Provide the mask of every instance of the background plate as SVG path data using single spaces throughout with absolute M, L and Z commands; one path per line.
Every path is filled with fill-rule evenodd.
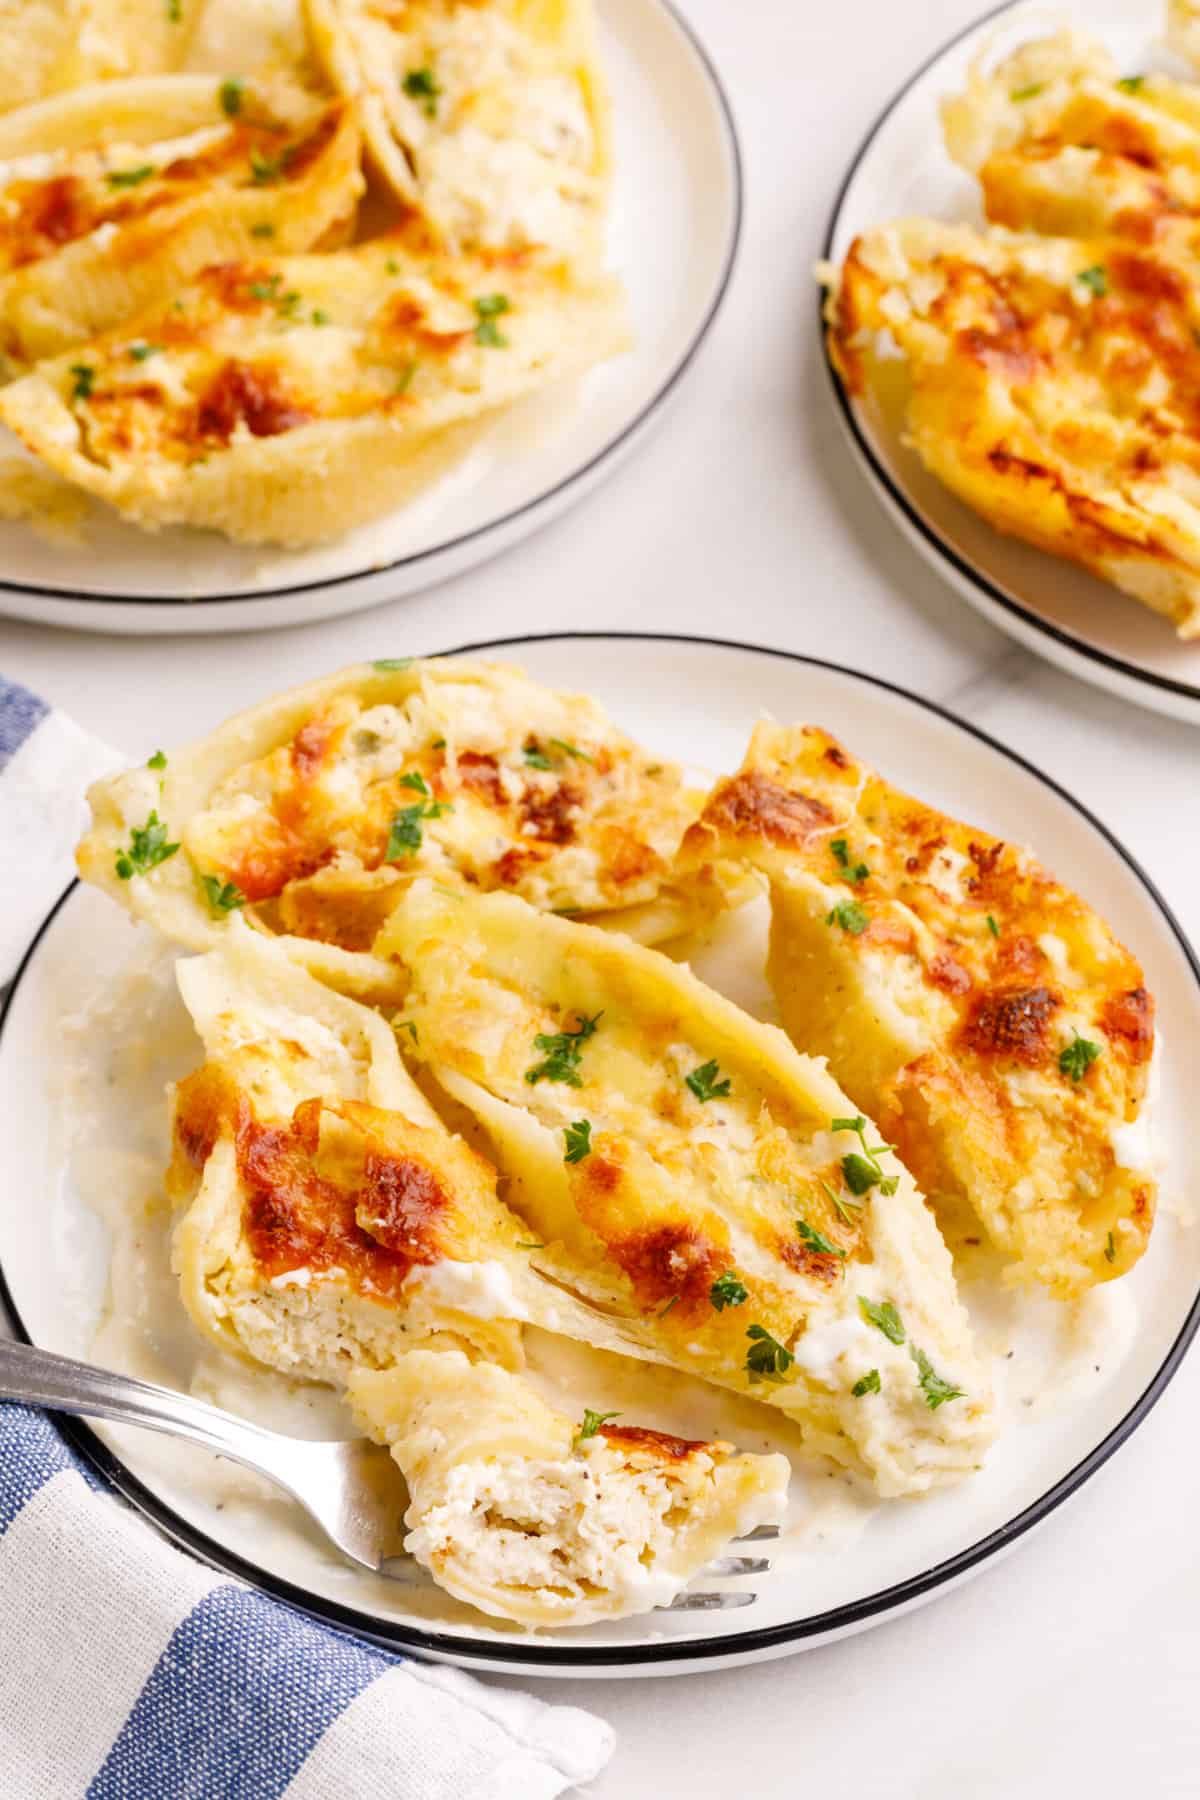
M 346 1626 L 468 1666 L 549 1674 L 664 1673 L 747 1661 L 837 1637 L 920 1603 L 1001 1553 L 1080 1485 L 1137 1426 L 1172 1375 L 1200 1318 L 1200 1235 L 1179 1230 L 1170 1205 L 1200 1182 L 1200 1157 L 1187 1076 L 1200 1058 L 1200 970 L 1161 900 L 1125 851 L 1074 800 L 1018 758 L 930 705 L 857 673 L 781 653 L 696 640 L 595 635 L 497 642 L 480 648 L 522 663 L 538 680 L 590 690 L 650 747 L 685 761 L 728 770 L 740 760 L 750 728 L 760 714 L 824 724 L 914 792 L 997 833 L 1041 847 L 1061 877 L 1084 891 L 1143 960 L 1168 1047 L 1160 1125 L 1168 1163 L 1163 1213 L 1149 1253 L 1132 1276 L 1097 1296 L 1095 1352 L 1068 1403 L 1049 1408 L 1047 1385 L 1024 1384 L 1024 1347 L 1011 1365 L 1009 1424 L 980 1476 L 948 1492 L 880 1509 L 858 1537 L 812 1537 L 799 1549 L 780 1542 L 773 1575 L 757 1580 L 756 1606 L 728 1614 L 658 1615 L 549 1637 L 486 1626 L 429 1589 L 420 1597 L 361 1576 L 337 1563 L 289 1502 L 259 1501 L 241 1480 L 232 1498 L 207 1453 L 141 1432 L 104 1427 L 105 1452 L 86 1426 L 78 1434 L 138 1506 L 202 1555 Z M 98 893 L 76 887 L 65 896 L 25 961 L 0 1027 L 0 1141 L 6 1145 L 6 1180 L 0 1192 L 0 1266 L 23 1334 L 53 1350 L 87 1355 L 102 1307 L 109 1264 L 109 1235 L 80 1195 L 126 1210 L 139 1181 L 154 1183 L 160 1160 L 138 1165 L 140 1119 L 126 1109 L 134 1062 L 142 1061 L 147 1116 L 162 1131 L 162 1086 L 196 1055 L 163 997 L 165 966 L 123 989 L 111 1030 L 86 1012 L 94 994 L 112 994 L 117 971 L 145 953 L 148 937 Z M 116 1268 L 133 1337 L 146 1330 L 158 1299 L 149 1284 Z M 184 1327 L 178 1351 L 161 1352 L 159 1379 L 187 1379 L 183 1346 L 195 1343 Z M 1022 1303 L 1022 1319 L 1059 1318 L 1049 1302 Z M 820 1480 L 799 1491 L 818 1510 L 833 1486 Z M 121 1148 L 116 1163 L 93 1152 L 107 1132 Z M 67 1075 L 81 1061 L 87 1091 L 72 1090 Z M 670 1413 L 647 1416 L 671 1429 Z M 589 1404 L 611 1404 L 589 1388 Z
M 656 418 L 708 332 L 731 275 L 740 230 L 741 174 L 735 127 L 720 81 L 690 29 L 664 0 L 598 0 L 602 54 L 613 98 L 615 171 L 608 260 L 627 286 L 635 345 L 575 382 L 521 402 L 493 424 L 464 460 L 413 504 L 326 545 L 298 552 L 236 546 L 214 534 L 176 528 L 148 535 L 96 506 L 79 545 L 47 543 L 26 524 L 0 522 L 0 610 L 24 619 L 107 632 L 168 633 L 257 629 L 332 616 L 404 596 L 475 565 L 551 520 L 612 470 Z
M 1082 679 L 1161 712 L 1200 724 L 1200 642 L 1180 643 L 1167 621 L 1082 570 L 999 534 L 940 485 L 893 431 L 880 425 L 851 400 L 827 362 L 840 417 L 871 484 L 909 540 L 973 607 L 1028 648 Z M 1164 6 L 1143 0 L 1065 0 L 1060 6 L 1023 0 L 991 11 L 922 66 L 891 103 L 859 150 L 835 205 L 823 255 L 840 264 L 856 233 L 896 217 L 914 214 L 983 223 L 976 182 L 952 163 L 943 146 L 938 115 L 939 99 L 962 86 L 968 63 L 983 49 L 997 56 L 1029 38 L 1068 22 L 1105 43 L 1128 73 L 1161 66 L 1178 75 L 1191 73 L 1168 56 L 1158 38 Z

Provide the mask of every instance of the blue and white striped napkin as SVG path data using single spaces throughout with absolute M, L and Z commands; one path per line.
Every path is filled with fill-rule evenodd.
M 612 1753 L 612 1731 L 593 1715 L 486 1685 L 453 1669 L 424 1665 L 376 1649 L 214 1572 L 171 1546 L 103 1486 L 44 1413 L 0 1402 L 0 1800 L 550 1800 L 598 1774 Z M 124 761 L 23 689 L 0 678 L 0 984 L 9 979 L 27 941 L 69 877 L 86 783 Z

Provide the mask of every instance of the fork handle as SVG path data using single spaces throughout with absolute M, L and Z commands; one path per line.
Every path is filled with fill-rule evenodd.
M 28 1345 L 0 1339 L 0 1397 L 68 1413 L 130 1423 L 191 1440 L 273 1478 L 290 1488 L 291 1484 L 280 1468 L 280 1452 L 290 1441 L 191 1396 L 133 1377 L 125 1376 Z

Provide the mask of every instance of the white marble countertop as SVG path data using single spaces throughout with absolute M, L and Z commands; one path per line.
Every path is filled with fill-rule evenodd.
M 567 628 L 629 628 L 727 636 L 813 653 L 884 675 L 948 706 L 1045 768 L 1095 810 L 1143 863 L 1194 938 L 1200 938 L 1200 731 L 1137 710 L 1050 670 L 978 620 L 908 549 L 864 485 L 839 436 L 816 352 L 811 272 L 840 175 L 874 115 L 913 66 L 979 10 L 978 0 L 837 0 L 687 1 L 733 95 L 747 160 L 748 216 L 740 266 L 717 330 L 664 424 L 612 480 L 549 529 L 483 569 L 412 600 L 326 624 L 223 640 L 98 638 L 0 621 L 0 667 L 133 755 L 191 734 L 263 694 L 360 657 L 426 652 L 480 638 Z M 1200 1356 L 1194 1354 L 1135 1439 L 1011 1557 L 924 1611 L 831 1647 L 742 1670 L 680 1679 L 557 1683 L 543 1690 L 603 1712 L 619 1729 L 618 1755 L 592 1791 L 599 1800 L 685 1794 L 692 1800 L 771 1800 L 852 1792 L 860 1800 L 1008 1800 L 1012 1796 L 1184 1796 L 1200 1792 L 1200 1449 Z

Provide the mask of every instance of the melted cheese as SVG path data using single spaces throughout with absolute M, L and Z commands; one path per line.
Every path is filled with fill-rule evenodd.
M 818 728 L 758 726 L 741 772 L 718 784 L 683 846 L 683 867 L 703 867 L 707 857 L 742 855 L 771 877 L 773 923 L 768 971 L 787 1029 L 800 1048 L 829 1057 L 831 1068 L 860 1108 L 877 1119 L 944 1218 L 959 1230 L 963 1206 L 1023 1272 L 1066 1292 L 1123 1273 L 1146 1247 L 1154 1210 L 1154 1186 L 1145 1160 L 1126 1162 L 1123 1144 L 1145 1101 L 1155 1011 L 1137 963 L 1092 911 L 1021 850 L 903 796 Z M 1073 1067 L 1071 1048 L 1079 1039 L 1096 1048 L 1092 1061 Z

